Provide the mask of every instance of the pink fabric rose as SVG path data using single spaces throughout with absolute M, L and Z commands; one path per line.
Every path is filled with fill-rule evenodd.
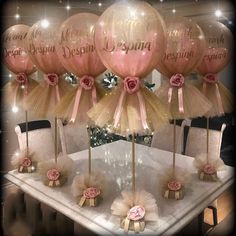
M 47 177 L 49 181 L 54 181 L 58 180 L 60 176 L 60 172 L 55 168 L 53 168 L 47 171 Z
M 141 206 L 137 205 L 133 207 L 128 211 L 127 216 L 127 218 L 130 220 L 136 221 L 142 219 L 144 217 L 145 213 L 145 208 Z
M 207 74 L 203 77 L 203 80 L 208 83 L 216 83 L 218 80 L 217 76 L 215 74 L 209 73 Z
M 16 81 L 21 84 L 24 85 L 28 82 L 28 79 L 25 73 L 18 73 L 16 76 Z
M 184 85 L 184 80 L 185 82 L 184 76 L 181 74 L 176 74 L 172 76 L 169 81 L 171 86 L 175 87 L 180 88 Z
M 30 159 L 31 158 L 26 157 L 25 156 L 21 162 L 21 165 L 25 167 L 27 167 L 31 166 L 32 162 Z
M 203 172 L 209 175 L 212 175 L 216 173 L 216 169 L 213 165 L 209 164 L 206 164 L 203 168 Z
M 95 198 L 96 197 L 100 195 L 100 190 L 94 187 L 90 187 L 86 189 L 83 191 L 83 196 L 87 199 Z
M 58 75 L 54 73 L 50 73 L 50 74 L 45 75 L 45 77 L 44 77 L 47 83 L 52 86 L 56 86 L 58 83 L 59 79 Z
M 83 76 L 80 80 L 80 84 L 85 90 L 89 90 L 93 88 L 94 82 L 94 78 L 90 76 Z
M 140 82 L 139 78 L 137 77 L 136 77 L 129 76 L 125 78 L 124 81 L 124 90 L 130 94 L 132 94 L 138 91 L 139 90 Z
M 172 191 L 176 191 L 180 190 L 182 186 L 180 181 L 174 180 L 170 180 L 172 181 L 169 181 L 167 185 L 168 189 Z

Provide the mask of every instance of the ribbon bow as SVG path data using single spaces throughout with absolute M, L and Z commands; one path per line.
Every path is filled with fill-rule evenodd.
M 15 89 L 14 94 L 14 104 L 16 104 L 16 102 L 18 90 L 20 86 L 24 86 L 24 96 L 27 96 L 28 92 L 28 84 L 29 82 L 26 74 L 24 73 L 18 73 L 16 76 L 16 81 L 18 84 Z
M 218 80 L 219 80 L 216 74 L 209 73 L 207 74 L 203 77 L 203 94 L 206 94 L 206 90 L 207 84 L 210 84 L 215 85 L 216 91 L 215 89 L 216 94 L 217 102 L 220 114 L 224 114 L 224 111 L 221 97 L 218 84 Z
M 182 87 L 184 84 L 184 80 L 185 82 L 184 76 L 181 74 L 175 74 L 170 78 L 169 82 L 171 86 L 168 91 L 168 102 L 170 105 L 172 98 L 173 88 L 177 88 L 178 94 L 178 99 L 179 111 L 180 113 L 184 113 L 183 96 L 183 92 Z
M 48 85 L 51 86 L 55 87 L 56 96 L 58 103 L 60 100 L 60 96 L 59 89 L 58 85 L 59 79 L 58 75 L 54 73 L 50 73 L 46 75 L 45 74 L 44 78 Z
M 124 87 L 119 99 L 117 108 L 116 108 L 113 119 L 114 119 L 114 127 L 116 128 L 120 119 L 123 108 L 124 100 L 126 93 L 131 94 L 132 94 L 136 93 L 138 98 L 140 110 L 140 115 L 142 124 L 144 129 L 148 129 L 147 121 L 146 109 L 144 100 L 142 95 L 140 91 L 139 92 L 140 86 L 140 80 L 138 77 L 130 76 L 129 76 L 124 79 L 123 84 Z
M 72 113 L 71 121 L 74 122 L 76 118 L 78 111 L 79 104 L 83 89 L 86 90 L 92 90 L 92 99 L 93 107 L 97 102 L 96 87 L 94 85 L 94 78 L 92 76 L 84 75 L 80 80 L 80 86 L 77 91 L 76 94 L 75 100 Z

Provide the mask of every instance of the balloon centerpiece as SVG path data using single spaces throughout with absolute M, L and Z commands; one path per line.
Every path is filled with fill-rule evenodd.
M 30 94 L 27 99 L 26 104 L 28 108 L 33 110 L 35 114 L 38 118 L 53 117 L 55 118 L 55 138 L 54 143 L 55 147 L 54 156 L 55 161 L 50 160 L 50 161 L 39 164 L 39 171 L 44 183 L 45 184 L 51 187 L 60 186 L 66 182 L 67 176 L 71 167 L 71 160 L 65 157 L 58 158 L 57 133 L 57 117 L 55 117 L 53 112 L 62 95 L 69 90 L 69 84 L 60 77 L 67 71 L 60 62 L 55 50 L 56 38 L 56 31 L 59 27 L 60 22 L 58 20 L 51 18 L 52 19 L 38 21 L 30 28 L 26 40 L 27 48 L 31 59 L 40 71 L 41 70 L 44 74 L 42 83 L 35 88 Z M 48 172 L 53 172 L 54 169 L 60 170 L 58 180 L 53 182 L 47 175 Z
M 79 85 L 76 86 L 63 97 L 61 101 L 57 106 L 55 112 L 58 117 L 69 119 L 70 122 L 74 122 L 82 124 L 91 125 L 91 121 L 87 115 L 87 111 L 96 104 L 103 94 L 102 89 L 96 79 L 98 75 L 105 71 L 105 68 L 95 50 L 94 39 L 94 27 L 98 19 L 97 15 L 89 13 L 79 13 L 68 18 L 66 21 L 62 23 L 57 36 L 58 39 L 56 48 L 57 54 L 61 62 L 66 69 L 79 77 Z M 88 174 L 79 176 L 74 178 L 72 190 L 73 194 L 78 200 L 80 206 L 96 206 L 101 198 L 104 189 L 103 176 L 97 177 L 102 174 L 96 173 L 92 173 L 91 168 L 91 145 L 89 141 L 88 170 Z M 91 191 L 92 189 L 100 193 L 94 196 Z M 90 139 L 90 129 L 88 126 L 88 136 Z M 98 184 L 99 188 L 94 188 Z M 102 183 L 98 183 L 98 179 Z
M 202 180 L 207 180 L 218 181 L 217 170 L 221 170 L 224 164 L 220 157 L 220 152 L 217 152 L 214 156 L 209 154 L 209 127 L 210 117 L 221 116 L 225 114 L 233 111 L 233 95 L 229 91 L 219 80 L 219 76 L 217 75 L 229 62 L 232 54 L 231 50 L 233 39 L 232 34 L 228 28 L 220 22 L 214 21 L 206 21 L 198 23 L 204 33 L 206 41 L 206 48 L 204 52 L 204 56 L 201 62 L 197 68 L 197 70 L 202 76 L 202 78 L 198 85 L 197 85 L 201 92 L 210 100 L 213 105 L 211 109 L 205 114 L 207 121 L 206 144 L 206 153 L 201 154 L 196 157 L 194 162 L 196 167 L 198 170 L 199 178 Z M 216 171 L 205 172 L 206 168 L 207 170 L 211 169 Z
M 9 70 L 15 74 L 15 78 L 6 84 L 3 89 L 4 97 L 7 98 L 7 102 L 11 105 L 13 111 L 17 111 L 18 107 L 22 107 L 25 111 L 25 119 L 26 141 L 26 146 L 25 150 L 21 150 L 17 152 L 12 158 L 12 165 L 20 171 L 18 172 L 27 173 L 35 172 L 38 159 L 29 149 L 28 130 L 28 112 L 25 105 L 26 99 L 30 91 L 36 86 L 37 86 L 37 82 L 29 77 L 37 70 L 35 66 L 30 58 L 25 46 L 25 41 L 30 27 L 26 25 L 21 24 L 12 26 L 6 30 L 3 34 L 2 38 L 3 46 L 3 55 L 4 63 Z
M 184 185 L 181 178 L 175 170 L 176 134 L 176 119 L 195 118 L 193 117 L 203 116 L 209 110 L 211 106 L 207 99 L 190 83 L 186 77 L 190 72 L 194 70 L 201 59 L 202 59 L 205 47 L 204 35 L 198 25 L 191 20 L 183 17 L 177 17 L 176 16 L 165 19 L 167 30 L 167 46 L 163 57 L 157 65 L 157 70 L 161 72 L 166 77 L 161 87 L 157 89 L 156 94 L 168 107 L 174 120 L 173 139 L 173 164 L 171 170 L 172 173 L 169 180 L 166 185 L 163 194 L 165 198 L 183 199 L 184 195 L 183 189 Z M 174 185 L 170 183 L 178 183 L 183 187 L 173 190 L 170 186 Z
M 155 95 L 144 86 L 142 79 L 149 73 L 150 73 L 162 56 L 165 48 L 165 33 L 163 21 L 157 11 L 146 2 L 138 1 L 126 1 L 114 4 L 104 11 L 97 23 L 95 29 L 95 43 L 96 49 L 104 65 L 111 71 L 119 76 L 122 80 L 121 84 L 113 91 L 105 96 L 88 112 L 88 116 L 99 126 L 104 126 L 108 124 L 108 127 L 115 132 L 124 135 L 132 134 L 132 192 L 122 192 L 122 199 L 116 199 L 111 206 L 112 214 L 119 216 L 121 219 L 121 226 L 126 232 L 130 230 L 137 232 L 143 231 L 145 227 L 145 223 L 156 221 L 157 217 L 157 208 L 152 195 L 144 191 L 136 190 L 135 183 L 135 145 L 134 141 L 136 133 L 147 133 L 151 130 L 158 130 L 167 122 L 170 116 L 164 106 Z M 130 219 L 127 210 L 140 205 L 144 206 L 145 213 L 145 218 L 134 220 Z M 152 208 L 145 208 L 151 204 Z

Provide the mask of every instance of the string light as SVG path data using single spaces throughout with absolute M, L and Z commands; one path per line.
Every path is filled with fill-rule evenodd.
M 102 5 L 101 1 L 100 3 L 99 1 L 98 6 L 101 7 Z
M 47 19 L 43 19 L 41 22 L 41 26 L 44 28 L 47 28 L 49 25 L 50 24 L 48 20 Z
M 67 5 L 66 8 L 66 10 L 70 10 L 71 9 L 70 5 Z
M 222 16 L 222 14 L 221 10 L 217 9 L 215 12 L 215 16 L 218 17 Z
M 172 9 L 172 13 L 176 13 L 176 9 Z
M 17 12 L 15 15 L 16 20 L 17 19 L 21 18 L 20 17 L 20 16 Z
M 19 109 L 18 108 L 17 106 L 13 106 L 12 108 L 12 112 L 17 113 Z
M 8 77 L 11 78 L 12 78 L 12 74 L 9 74 Z

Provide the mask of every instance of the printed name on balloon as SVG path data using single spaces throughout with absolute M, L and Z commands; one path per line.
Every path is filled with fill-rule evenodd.
M 12 33 L 8 33 L 3 36 L 3 42 L 5 42 L 5 43 L 9 41 L 18 40 L 24 40 L 26 38 L 27 34 L 27 32 L 22 32 L 16 33 L 12 32 L 14 33 L 10 32 Z
M 130 50 L 131 51 L 136 51 L 140 50 L 141 51 L 146 50 L 150 51 L 151 49 L 151 42 L 139 41 L 133 42 L 129 42 L 121 41 L 123 42 L 118 42 L 115 44 L 113 40 L 113 42 L 109 42 L 107 38 L 105 40 L 105 46 L 103 48 L 104 51 L 111 52 L 121 50 L 125 52 L 125 54 L 128 54 Z
M 190 28 L 187 28 L 183 30 L 175 29 L 171 30 L 171 28 L 167 33 L 168 37 L 189 37 L 190 40 L 192 37 L 192 27 L 188 27 Z
M 64 30 L 61 33 L 60 38 L 60 42 L 58 43 L 62 43 L 66 41 L 77 40 L 77 41 L 81 39 L 83 37 L 84 37 L 86 41 L 89 37 L 88 32 L 84 30 L 68 29 L 68 28 Z M 91 28 L 90 30 L 92 30 Z
M 208 42 L 209 44 L 224 45 L 224 37 L 222 33 L 220 36 L 221 37 L 218 37 L 208 38 Z
M 22 55 L 27 53 L 24 52 L 26 51 L 24 51 L 20 48 L 15 49 L 11 50 L 7 50 L 7 48 L 4 48 L 3 51 L 3 56 L 6 57 L 12 57 L 16 58 L 14 57 Z
M 36 38 L 41 36 L 42 33 L 45 40 L 47 39 L 51 39 L 55 38 L 55 31 L 42 31 L 39 29 L 32 29 L 34 30 L 30 33 L 30 37 L 29 37 L 31 40 L 36 39 Z
M 194 51 L 190 50 L 192 51 L 185 51 L 185 50 L 180 52 L 174 53 L 165 53 L 164 56 L 163 60 L 172 60 L 176 62 L 178 59 L 187 58 L 187 59 L 195 57 L 194 56 Z
M 55 51 L 55 46 L 53 45 L 49 45 L 44 47 L 40 46 L 41 47 L 36 47 L 35 45 L 31 43 L 29 46 L 29 50 L 28 48 L 29 53 L 34 54 L 42 54 L 44 55 L 50 53 L 54 53 Z
M 63 46 L 62 48 L 63 52 L 63 57 L 66 58 L 70 58 L 74 56 L 80 56 L 80 58 L 83 54 L 92 53 L 95 51 L 95 48 L 93 44 L 86 44 L 88 45 L 77 48 L 71 48 L 67 46 Z
M 220 53 L 208 54 L 204 56 L 203 60 L 206 60 L 210 62 L 213 60 L 220 60 L 226 58 L 228 56 L 228 52 L 222 52 Z

